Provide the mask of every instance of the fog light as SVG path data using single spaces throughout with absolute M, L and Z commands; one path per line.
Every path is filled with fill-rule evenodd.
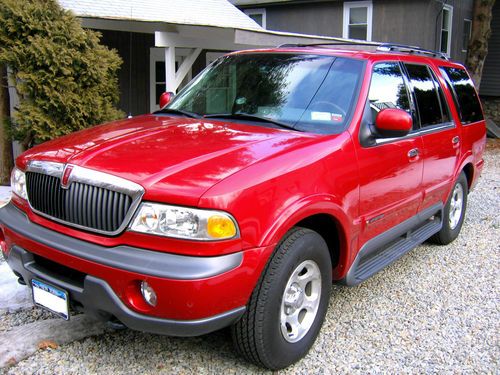
M 146 281 L 142 281 L 141 284 L 141 292 L 144 299 L 148 304 L 154 307 L 157 303 L 157 298 L 156 294 L 154 290 Z

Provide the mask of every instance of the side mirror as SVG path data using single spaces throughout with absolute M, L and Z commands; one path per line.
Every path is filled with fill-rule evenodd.
M 375 127 L 379 136 L 385 138 L 397 137 L 401 137 L 407 135 L 411 130 L 413 126 L 413 121 L 411 116 L 405 111 L 401 109 L 391 108 L 387 108 L 389 109 L 384 109 L 377 114 L 375 121 Z
M 174 97 L 175 96 L 173 92 L 165 92 L 163 93 L 162 93 L 159 99 L 159 107 L 162 108 L 166 106 Z

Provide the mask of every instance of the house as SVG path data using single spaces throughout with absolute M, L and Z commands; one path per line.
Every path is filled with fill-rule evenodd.
M 406 44 L 443 52 L 455 60 L 464 62 L 466 56 L 467 46 L 471 31 L 473 0 L 372 0 L 352 1 L 330 0 L 229 0 L 236 6 L 266 29 L 362 40 Z
M 116 50 L 123 61 L 119 74 L 120 101 L 117 106 L 130 116 L 148 113 L 159 109 L 159 96 L 166 91 L 176 92 L 210 63 L 218 57 L 230 51 L 264 47 L 272 47 L 286 43 L 322 43 L 340 41 L 338 38 L 266 30 L 259 25 L 255 21 L 226 0 L 108 0 L 104 1 L 84 0 L 58 0 L 59 4 L 65 9 L 73 12 L 80 20 L 83 27 L 98 31 L 102 34 L 101 43 Z M 19 101 L 14 87 L 9 87 L 11 114 Z M 20 154 L 21 148 L 17 142 L 13 142 L 14 158 Z
M 159 109 L 159 96 L 166 91 L 175 92 L 216 58 L 229 51 L 278 45 L 284 43 L 314 43 L 334 41 L 339 39 L 266 30 L 226 0 L 109 0 L 105 1 L 83 0 L 58 0 L 62 7 L 73 12 L 82 21 L 82 26 L 99 31 L 102 35 L 101 43 L 116 50 L 124 61 L 119 73 L 119 82 L 121 95 L 119 108 L 129 115 L 143 114 Z

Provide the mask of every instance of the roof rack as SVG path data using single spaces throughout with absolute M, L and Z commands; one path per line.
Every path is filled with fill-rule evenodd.
M 350 45 L 371 46 L 375 47 L 379 45 L 380 45 L 380 43 L 370 42 L 363 42 L 339 41 L 337 42 L 313 43 L 307 44 L 296 44 L 292 43 L 282 44 L 277 47 L 278 48 L 299 47 L 319 47 L 323 46 Z
M 448 56 L 441 52 L 425 49 L 416 46 L 412 46 L 400 44 L 382 43 L 377 48 L 378 51 L 390 52 L 394 51 L 396 52 L 400 52 L 412 54 L 417 54 L 428 55 L 434 57 L 440 58 L 445 60 L 449 60 Z
M 367 46 L 376 47 L 376 50 L 382 52 L 399 52 L 411 54 L 420 54 L 440 58 L 445 60 L 449 60 L 448 56 L 441 52 L 425 49 L 415 46 L 399 44 L 386 43 L 368 42 L 340 41 L 338 42 L 327 42 L 323 43 L 303 44 L 283 44 L 278 46 L 278 48 L 303 47 L 310 47 L 333 46 Z

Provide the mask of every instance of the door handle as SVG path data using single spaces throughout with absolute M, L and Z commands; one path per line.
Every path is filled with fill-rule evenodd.
M 415 149 L 411 149 L 408 153 L 408 157 L 411 159 L 415 159 L 414 158 L 418 157 L 418 156 L 420 152 L 418 148 L 413 148 Z
M 455 147 L 456 146 L 458 145 L 460 140 L 459 136 L 456 136 L 452 138 L 452 143 Z

